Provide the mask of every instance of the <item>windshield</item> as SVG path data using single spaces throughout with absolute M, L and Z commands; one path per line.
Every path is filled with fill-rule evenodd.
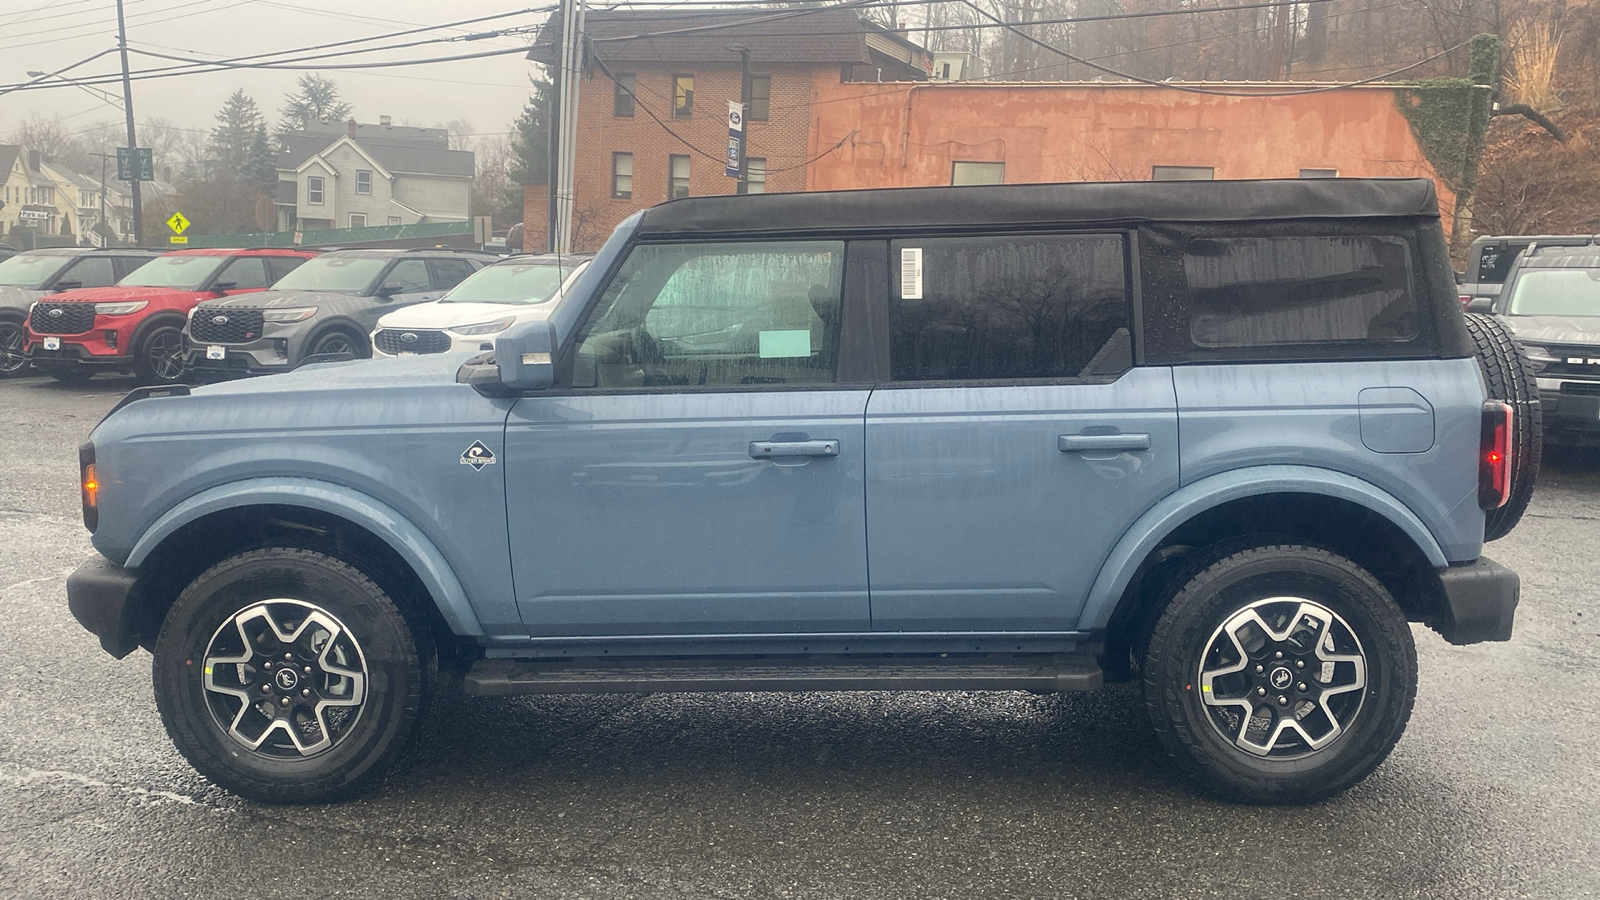
M 1509 311 L 1511 315 L 1537 316 L 1600 317 L 1600 268 L 1575 269 L 1525 269 L 1518 275 L 1512 290 Z
M 309 260 L 280 279 L 273 287 L 273 291 L 287 291 L 291 290 L 341 292 L 360 292 L 366 289 L 391 260 L 386 257 L 350 257 L 324 256 Z
M 440 302 L 447 303 L 479 302 L 528 305 L 544 303 L 556 295 L 563 282 L 584 266 L 585 260 L 563 260 L 560 265 L 552 260 L 497 264 L 479 270 L 450 291 Z
M 225 256 L 174 256 L 158 257 L 143 265 L 121 281 L 117 286 L 159 287 L 183 290 L 196 290 L 229 259 Z
M 0 285 L 37 289 L 41 289 L 49 280 L 73 259 L 69 256 L 40 256 L 21 254 L 0 262 Z

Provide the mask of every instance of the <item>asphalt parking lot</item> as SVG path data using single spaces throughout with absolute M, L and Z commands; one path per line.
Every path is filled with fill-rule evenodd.
M 64 578 L 92 550 L 78 513 L 75 447 L 132 383 L 102 376 L 77 389 L 34 377 L 0 381 L 0 821 L 0 897 L 167 897 L 952 898 L 1031 897 L 1570 898 L 1600 896 L 1600 453 L 1562 453 L 1549 462 L 1527 519 L 1487 554 L 1521 573 L 1524 592 L 1513 641 L 1457 648 L 1420 629 L 1421 685 L 1409 730 L 1388 762 L 1358 788 L 1318 806 L 1287 809 L 1239 807 L 1204 798 L 1172 774 L 1131 687 L 1058 698 L 1006 693 L 650 695 L 466 700 L 437 723 L 412 766 L 366 797 L 330 807 L 265 807 L 222 794 L 189 769 L 167 740 L 151 699 L 149 654 L 113 661 L 66 611 Z

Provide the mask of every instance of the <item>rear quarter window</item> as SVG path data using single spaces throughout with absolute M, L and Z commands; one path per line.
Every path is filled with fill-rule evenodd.
M 1193 238 L 1184 247 L 1183 269 L 1187 284 L 1190 339 L 1197 348 L 1228 348 L 1360 342 L 1404 343 L 1417 338 L 1420 323 L 1407 242 L 1391 236 L 1319 236 Z

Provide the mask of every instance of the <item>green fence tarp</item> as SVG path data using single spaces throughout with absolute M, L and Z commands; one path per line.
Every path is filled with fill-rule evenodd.
M 473 234 L 472 221 L 460 221 L 403 225 L 393 225 L 307 231 L 301 232 L 301 241 L 296 245 L 293 232 L 271 232 L 247 234 L 205 235 L 190 235 L 187 244 L 173 245 L 171 249 L 253 247 L 291 248 L 297 246 L 312 247 L 333 245 L 344 246 Z

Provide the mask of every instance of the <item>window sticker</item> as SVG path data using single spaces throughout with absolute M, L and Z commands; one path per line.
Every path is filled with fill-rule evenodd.
M 759 358 L 809 358 L 811 354 L 810 329 L 798 329 L 796 330 L 759 331 Z
M 922 248 L 901 248 L 901 266 L 900 293 L 901 299 L 912 300 L 919 300 L 923 298 L 923 271 Z

